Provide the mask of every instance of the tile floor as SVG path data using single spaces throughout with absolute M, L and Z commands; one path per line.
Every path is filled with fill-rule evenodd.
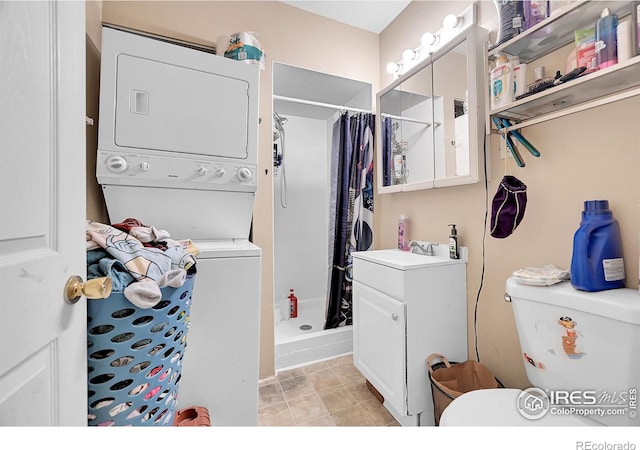
M 259 405 L 258 426 L 395 426 L 400 425 L 366 386 L 364 376 L 353 366 L 352 355 L 347 355 L 338 358 L 280 372 L 274 377 L 260 381 L 259 392 Z

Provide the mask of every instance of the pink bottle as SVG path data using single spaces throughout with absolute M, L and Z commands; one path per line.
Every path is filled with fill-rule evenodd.
M 408 220 L 407 216 L 403 214 L 399 216 L 398 225 L 398 249 L 405 251 L 409 251 L 410 249 L 408 242 L 407 236 L 408 232 Z

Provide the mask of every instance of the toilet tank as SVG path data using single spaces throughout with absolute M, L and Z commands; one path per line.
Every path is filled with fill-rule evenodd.
M 607 410 L 627 408 L 620 415 L 590 416 L 601 423 L 611 425 L 640 425 L 637 415 L 636 397 L 640 382 L 640 297 L 637 289 L 622 288 L 597 292 L 585 292 L 574 289 L 568 281 L 551 286 L 531 286 L 520 284 L 511 277 L 506 284 L 507 299 L 511 299 L 517 329 L 527 376 L 532 385 L 548 392 L 570 391 L 577 392 L 575 402 L 582 407 L 591 404 L 611 406 Z

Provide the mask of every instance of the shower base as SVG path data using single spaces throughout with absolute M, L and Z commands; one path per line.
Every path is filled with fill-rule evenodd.
M 274 332 L 275 344 L 275 371 L 301 366 L 351 353 L 353 352 L 352 325 L 328 330 L 323 330 L 325 315 L 324 309 L 325 305 L 325 298 L 298 299 L 298 317 L 285 320 L 279 320 L 279 310 L 275 309 L 275 316 L 276 320 Z

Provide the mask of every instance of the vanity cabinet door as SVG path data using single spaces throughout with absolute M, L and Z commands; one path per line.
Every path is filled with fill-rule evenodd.
M 353 287 L 353 326 L 354 364 L 369 381 L 383 396 L 385 400 L 397 411 L 406 413 L 406 314 L 405 303 L 397 300 L 354 280 Z

